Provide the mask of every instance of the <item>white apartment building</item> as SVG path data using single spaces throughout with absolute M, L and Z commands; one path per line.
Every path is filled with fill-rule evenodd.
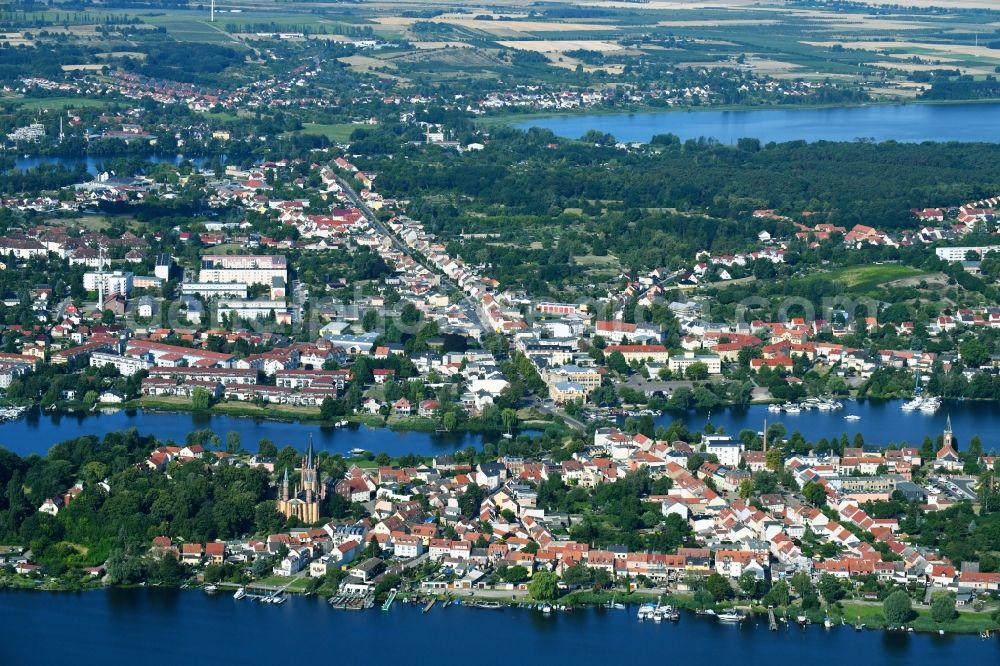
M 85 273 L 83 277 L 83 285 L 86 290 L 91 291 L 97 291 L 102 289 L 105 295 L 116 294 L 127 296 L 131 293 L 134 285 L 134 277 L 133 273 L 124 271 L 104 272 L 98 272 L 94 271 Z
M 158 255 L 154 269 L 154 276 L 165 281 L 170 279 L 170 274 L 173 261 L 172 257 L 168 254 L 161 254 Z
M 217 283 L 211 282 L 207 283 L 203 282 L 197 283 L 185 283 L 181 285 L 181 295 L 200 296 L 207 299 L 217 298 L 229 298 L 246 299 L 248 294 L 248 289 L 247 284 L 232 282 L 228 283 L 222 282 Z
M 975 252 L 980 259 L 990 252 L 1000 252 L 1000 245 L 994 245 L 990 246 L 977 246 L 940 247 L 935 250 L 937 256 L 943 260 L 951 262 L 965 261 L 969 251 Z
M 207 255 L 202 258 L 199 282 L 223 283 L 262 284 L 270 288 L 276 276 L 287 282 L 287 262 L 285 257 L 281 255 Z
M 36 142 L 46 135 L 46 130 L 44 125 L 40 123 L 33 123 L 28 126 L 17 128 L 13 131 L 7 134 L 8 139 L 15 142 L 22 141 L 29 141 Z
M 0 389 L 8 389 L 14 379 L 26 375 L 32 371 L 32 367 L 29 363 L 9 362 L 0 362 Z
M 89 363 L 91 367 L 103 367 L 110 366 L 114 367 L 124 376 L 132 376 L 138 372 L 152 368 L 154 364 L 150 355 L 135 356 L 122 356 L 117 354 L 102 352 L 92 352 Z
M 719 356 L 715 355 L 699 355 L 689 351 L 679 356 L 671 356 L 668 360 L 668 369 L 674 373 L 682 373 L 691 365 L 697 363 L 701 363 L 707 366 L 709 374 L 721 374 L 721 360 Z
M 291 314 L 286 305 L 283 301 L 263 300 L 233 300 L 229 301 L 219 301 L 217 308 L 217 313 L 220 321 L 226 315 L 250 320 L 267 318 L 273 312 L 277 321 L 282 323 L 291 320 Z
M 735 469 L 739 466 L 740 458 L 742 447 L 740 443 L 727 436 L 721 435 L 705 435 L 702 439 L 706 453 L 715 455 L 721 465 Z

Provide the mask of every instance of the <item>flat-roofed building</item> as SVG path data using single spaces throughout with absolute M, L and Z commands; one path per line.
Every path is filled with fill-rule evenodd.
M 277 276 L 287 281 L 287 259 L 281 255 L 207 255 L 202 257 L 199 282 L 259 284 L 271 287 L 273 279 Z
M 222 282 L 216 283 L 195 282 L 181 284 L 181 295 L 198 296 L 208 299 L 217 298 L 229 298 L 246 299 L 248 292 L 248 287 L 246 284 L 233 282 L 228 283 Z

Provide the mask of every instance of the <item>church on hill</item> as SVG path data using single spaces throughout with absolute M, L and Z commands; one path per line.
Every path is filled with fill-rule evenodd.
M 320 520 L 320 504 L 326 497 L 326 484 L 321 481 L 319 477 L 318 461 L 315 457 L 311 436 L 310 442 L 299 469 L 299 480 L 297 486 L 291 488 L 287 468 L 286 468 L 277 505 L 277 510 L 287 518 L 295 517 L 303 523 L 310 524 Z

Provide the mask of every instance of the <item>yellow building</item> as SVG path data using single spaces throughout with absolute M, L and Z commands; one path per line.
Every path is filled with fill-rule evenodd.
M 286 468 L 277 507 L 278 511 L 288 518 L 294 517 L 303 523 L 310 524 L 317 522 L 320 517 L 320 502 L 326 498 L 326 485 L 319 480 L 318 462 L 315 458 L 311 439 L 305 456 L 299 469 L 300 476 L 298 487 L 290 491 L 288 473 Z

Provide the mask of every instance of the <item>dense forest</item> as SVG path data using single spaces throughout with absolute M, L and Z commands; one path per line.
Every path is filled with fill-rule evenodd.
M 205 43 L 178 43 L 169 38 L 143 45 L 143 50 L 146 54 L 144 61 L 134 61 L 126 58 L 126 67 L 149 77 L 209 85 L 217 85 L 219 80 L 213 77 L 229 67 L 244 61 L 243 54 L 237 49 Z
M 842 142 L 764 144 L 748 138 L 727 146 L 707 140 L 681 142 L 672 136 L 657 136 L 649 146 L 625 150 L 615 146 L 614 137 L 591 132 L 583 142 L 568 141 L 543 130 L 494 130 L 485 149 L 461 155 L 397 142 L 404 128 L 389 126 L 357 133 L 354 149 L 393 157 L 372 158 L 370 166 L 379 173 L 379 190 L 385 194 L 412 200 L 408 213 L 450 243 L 449 250 L 476 264 L 488 265 L 492 274 L 505 285 L 515 285 L 537 294 L 553 294 L 561 284 L 583 283 L 587 267 L 575 262 L 573 257 L 614 255 L 622 267 L 637 269 L 688 264 L 698 251 L 727 254 L 756 249 L 760 230 L 787 236 L 792 230 L 791 222 L 752 217 L 755 209 L 774 209 L 789 218 L 807 223 L 830 222 L 848 229 L 859 223 L 889 230 L 914 226 L 911 207 L 954 205 L 1000 192 L 1000 146 L 984 144 L 922 144 Z M 969 290 L 982 291 L 982 284 L 970 275 L 957 275 L 952 277 Z M 869 260 L 900 260 L 900 250 L 889 256 L 865 257 Z M 907 263 L 918 264 L 927 260 L 922 250 Z M 788 258 L 790 265 L 803 254 L 804 246 Z M 820 253 L 830 260 L 831 244 Z M 829 284 L 834 294 L 841 286 Z
M 983 80 L 976 80 L 970 75 L 958 77 L 954 79 L 947 78 L 937 79 L 933 81 L 930 89 L 923 92 L 918 96 L 923 99 L 934 100 L 964 100 L 995 99 L 1000 96 L 1000 82 L 993 76 L 988 76 Z
M 89 435 L 55 445 L 43 459 L 34 455 L 23 459 L 0 447 L 0 543 L 23 543 L 57 576 L 68 567 L 102 564 L 118 545 L 129 549 L 146 548 L 151 539 L 159 534 L 181 535 L 190 540 L 202 542 L 217 538 L 232 538 L 249 532 L 278 530 L 284 521 L 267 498 L 273 494 L 267 472 L 258 468 L 189 464 L 173 468 L 170 475 L 150 471 L 141 463 L 158 442 L 133 430 L 105 435 L 103 441 Z M 54 517 L 36 510 L 46 498 L 59 496 L 80 480 L 85 490 Z M 289 447 L 278 453 L 280 463 L 291 468 L 300 455 Z M 211 432 L 195 431 L 188 442 L 210 444 Z
M 474 199 L 478 208 L 502 208 L 509 214 L 549 214 L 585 200 L 620 202 L 625 208 L 659 208 L 698 209 L 717 217 L 736 218 L 758 208 L 773 208 L 794 217 L 805 211 L 824 214 L 822 220 L 845 226 L 868 224 L 891 228 L 913 225 L 909 211 L 913 206 L 949 205 L 1000 191 L 1000 146 L 992 144 L 925 144 L 854 142 L 796 142 L 762 144 L 756 140 L 742 140 L 735 147 L 705 140 L 681 142 L 670 136 L 655 137 L 651 148 L 626 152 L 613 146 L 613 136 L 588 136 L 595 144 L 566 141 L 545 130 L 516 131 L 498 130 L 485 150 L 457 159 L 424 159 L 417 169 L 411 160 L 384 160 L 379 163 L 381 188 L 394 195 L 415 197 L 430 192 L 447 192 Z
M 42 77 L 59 79 L 63 77 L 62 63 L 87 63 L 94 62 L 96 49 L 90 49 L 72 44 L 59 44 L 53 45 L 43 44 L 36 47 L 30 46 L 21 46 L 0 48 L 0 81 L 16 83 L 23 77 Z

